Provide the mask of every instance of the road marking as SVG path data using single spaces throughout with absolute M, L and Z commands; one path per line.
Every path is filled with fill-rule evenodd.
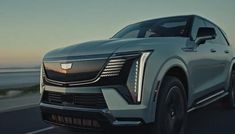
M 52 126 L 50 127 L 49 127 L 37 130 L 25 133 L 26 134 L 35 134 L 40 133 L 46 131 L 51 130 L 57 127 Z

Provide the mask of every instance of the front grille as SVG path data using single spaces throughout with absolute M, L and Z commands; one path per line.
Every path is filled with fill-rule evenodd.
M 89 61 L 76 61 L 72 62 L 72 68 L 68 70 L 61 70 L 61 66 L 60 68 L 61 63 L 52 61 L 44 61 L 44 67 L 46 76 L 42 78 L 45 85 L 50 85 L 54 86 L 67 87 L 88 86 L 96 86 L 117 85 L 125 85 L 130 74 L 130 70 L 132 66 L 133 62 L 137 58 L 136 55 L 132 56 L 133 55 L 127 57 L 118 55 L 117 57 L 113 57 L 109 59 L 108 58 L 104 59 L 100 59 L 95 61 L 93 60 Z
M 52 104 L 67 106 L 73 106 L 81 108 L 86 108 L 99 109 L 103 109 L 107 108 L 107 105 L 105 101 L 104 97 L 102 93 L 79 93 L 73 94 L 75 93 L 64 93 L 50 92 L 46 91 L 43 93 L 42 102 Z
M 68 61 L 64 62 L 56 61 L 50 62 L 52 61 L 44 61 L 44 67 L 46 76 L 46 80 L 52 82 L 65 84 L 63 83 L 85 83 L 90 82 L 95 80 L 101 72 L 106 62 L 106 59 L 99 59 L 97 60 L 78 61 Z M 72 67 L 68 69 L 64 69 L 63 70 L 62 65 L 66 65 L 64 64 L 70 64 L 71 66 Z

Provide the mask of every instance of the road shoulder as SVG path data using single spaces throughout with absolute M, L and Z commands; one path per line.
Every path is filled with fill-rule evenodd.
M 35 94 L 30 94 L 26 95 L 13 98 L 1 99 L 0 100 L 0 113 L 16 110 L 28 108 L 38 106 L 40 98 L 40 94 L 38 93 L 33 93 Z

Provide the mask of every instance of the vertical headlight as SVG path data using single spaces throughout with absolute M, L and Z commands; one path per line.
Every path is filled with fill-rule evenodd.
M 144 52 L 141 56 L 139 61 L 138 74 L 137 72 L 138 76 L 138 89 L 137 87 L 138 91 L 137 89 L 138 93 L 137 98 L 137 102 L 141 102 L 142 95 L 143 85 L 144 74 L 145 64 L 147 59 L 150 54 L 150 52 Z
M 127 82 L 127 86 L 131 94 L 133 102 L 136 103 L 140 103 L 142 99 L 143 85 L 144 75 L 145 65 L 148 58 L 151 52 L 142 52 L 142 54 L 134 60 L 134 61 L 130 70 L 130 71 Z
M 41 95 L 44 89 L 44 86 L 43 77 L 45 77 L 44 69 L 43 64 L 41 64 L 40 75 L 40 86 L 39 84 L 40 88 L 40 93 Z

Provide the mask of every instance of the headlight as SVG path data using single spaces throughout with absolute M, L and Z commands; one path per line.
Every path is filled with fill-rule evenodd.
M 143 85 L 144 75 L 145 65 L 148 58 L 151 53 L 152 52 L 149 51 L 145 52 L 135 52 L 126 54 L 117 54 L 111 57 L 109 61 L 101 74 L 101 78 L 104 79 L 103 84 L 100 85 L 121 85 L 124 87 L 122 88 L 117 88 L 119 92 L 128 102 L 129 103 L 134 104 L 138 104 L 140 103 L 142 99 Z
M 44 89 L 44 86 L 43 77 L 45 77 L 44 68 L 42 63 L 40 71 L 40 86 L 39 84 L 40 88 L 40 94 L 42 94 Z
M 137 62 L 139 62 L 138 73 L 137 72 L 138 76 L 138 85 L 137 89 L 138 93 L 137 98 L 137 102 L 140 102 L 142 97 L 142 93 L 143 87 L 142 88 L 143 84 L 144 74 L 145 64 L 147 59 L 150 54 L 150 52 L 144 52 L 141 56 L 140 60 Z
M 127 82 L 127 86 L 131 94 L 132 98 L 135 104 L 136 103 L 140 103 L 142 99 L 143 86 L 144 74 L 145 66 L 147 59 L 149 56 L 151 52 L 142 52 L 142 54 L 137 58 L 136 59 L 133 63 L 131 68 Z

